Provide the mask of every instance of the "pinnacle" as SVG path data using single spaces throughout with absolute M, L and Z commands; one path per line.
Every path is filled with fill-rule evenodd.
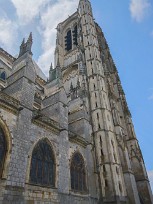
M 57 63 L 57 67 L 60 67 L 59 56 L 58 54 Z
M 30 32 L 29 36 L 27 41 L 28 41 L 32 42 L 33 38 L 32 40 L 32 32 Z
M 53 66 L 51 61 L 50 70 L 53 70 Z
M 26 44 L 25 43 L 25 38 L 23 38 L 23 40 L 21 44 L 22 45 Z

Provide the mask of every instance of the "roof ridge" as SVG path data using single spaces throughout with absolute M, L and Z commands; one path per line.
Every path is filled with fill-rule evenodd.
M 17 58 L 14 57 L 5 50 L 4 49 L 0 47 L 0 51 L 1 51 L 7 55 L 9 57 L 14 60 Z

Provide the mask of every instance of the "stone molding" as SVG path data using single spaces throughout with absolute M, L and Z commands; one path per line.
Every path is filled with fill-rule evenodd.
M 20 102 L 16 99 L 2 92 L 0 92 L 0 107 L 1 107 L 9 111 L 10 112 L 15 113 L 13 114 L 18 114 L 20 107 Z

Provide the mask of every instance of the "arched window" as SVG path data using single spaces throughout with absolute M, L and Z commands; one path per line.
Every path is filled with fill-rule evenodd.
M 4 80 L 6 80 L 6 72 L 5 71 L 1 73 L 1 77 L 0 78 Z
M 70 170 L 71 176 L 71 188 L 72 190 L 81 191 L 85 191 L 87 190 L 86 185 L 86 177 L 84 161 L 82 155 L 78 153 L 75 153 L 72 158 Z
M 71 31 L 70 29 L 67 33 L 66 37 L 65 38 L 65 49 L 68 51 L 72 49 L 72 36 Z
M 32 154 L 31 164 L 30 173 L 30 181 L 31 183 L 40 185 L 45 186 L 55 186 L 55 166 L 54 155 L 51 147 L 46 139 L 39 141 L 38 143 L 35 147 Z
M 6 146 L 6 141 L 3 130 L 0 128 L 0 177 L 2 177 L 3 168 L 4 166 L 4 162 L 6 154 L 7 149 Z

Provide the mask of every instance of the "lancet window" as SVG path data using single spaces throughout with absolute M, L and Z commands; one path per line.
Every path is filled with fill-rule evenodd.
M 2 176 L 4 165 L 5 158 L 7 149 L 6 141 L 4 133 L 1 127 L 0 130 L 0 177 L 2 177 Z
M 79 153 L 75 153 L 72 158 L 70 170 L 71 174 L 71 189 L 77 191 L 85 192 L 87 190 L 86 185 L 86 177 L 84 161 L 82 155 Z
M 70 29 L 67 33 L 66 37 L 65 38 L 65 47 L 66 51 L 68 51 L 72 49 L 72 34 Z
M 54 155 L 51 147 L 47 140 L 41 140 L 35 147 L 32 154 L 31 164 L 30 173 L 30 181 L 33 185 L 34 184 L 45 186 L 55 186 L 55 164 Z

